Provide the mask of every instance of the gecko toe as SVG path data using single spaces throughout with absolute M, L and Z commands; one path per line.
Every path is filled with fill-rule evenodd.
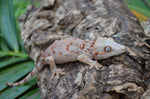
M 58 80 L 59 78 L 59 76 L 62 75 L 66 74 L 64 71 L 64 69 L 59 69 L 57 68 L 53 70 L 52 73 L 51 79 L 53 79 L 56 75 L 57 77 Z
M 103 66 L 102 65 L 96 62 L 96 63 L 93 64 L 88 68 L 91 69 L 94 67 L 98 70 L 101 70 L 99 69 Z

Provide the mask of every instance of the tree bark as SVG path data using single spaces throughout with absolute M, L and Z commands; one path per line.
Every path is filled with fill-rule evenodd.
M 147 85 L 145 77 L 146 72 L 148 75 L 148 71 L 150 54 L 149 49 L 150 51 L 150 40 L 145 36 L 143 31 L 137 19 L 130 11 L 122 0 L 44 0 L 39 9 L 29 9 L 28 13 L 22 19 L 21 29 L 22 31 L 22 36 L 24 43 L 26 49 L 32 59 L 37 63 L 40 56 L 42 52 L 56 40 L 65 37 L 74 37 L 82 39 L 93 39 L 99 36 L 104 37 L 111 37 L 117 42 L 121 44 L 126 46 L 127 50 L 124 54 L 105 59 L 97 61 L 103 65 L 103 66 L 99 71 L 95 69 L 89 69 L 89 65 L 78 62 L 75 62 L 58 65 L 56 65 L 60 68 L 65 69 L 66 74 L 62 76 L 58 79 L 50 79 L 52 74 L 49 66 L 45 66 L 42 71 L 38 74 L 38 85 L 40 89 L 42 99 L 139 99 L 146 89 Z

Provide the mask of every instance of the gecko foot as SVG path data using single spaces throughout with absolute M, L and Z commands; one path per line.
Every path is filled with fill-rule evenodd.
M 60 69 L 56 68 L 52 71 L 52 75 L 51 78 L 52 80 L 56 75 L 57 77 L 58 80 L 59 78 L 59 76 L 62 75 L 66 74 L 64 71 L 64 69 Z
M 94 66 L 98 71 L 100 67 L 101 69 L 102 65 L 97 62 L 94 62 L 94 63 L 90 65 L 89 69 L 92 69 Z

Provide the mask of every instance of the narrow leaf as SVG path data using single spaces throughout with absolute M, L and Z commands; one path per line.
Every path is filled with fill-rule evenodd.
M 40 92 L 38 88 L 37 88 L 33 90 L 20 98 L 18 99 L 40 99 Z
M 17 33 L 15 19 L 14 14 L 14 10 L 12 0 L 1 0 L 0 5 L 0 28 L 2 35 L 3 36 L 7 43 L 14 51 L 18 52 L 19 50 L 19 48 L 17 38 Z
M 10 50 L 6 42 L 5 42 L 2 38 L 0 42 L 1 50 L 6 51 L 10 51 Z
M 23 57 L 27 57 L 29 56 L 25 53 L 17 52 L 10 52 L 4 51 L 0 51 L 0 57 L 3 56 L 18 56 Z
M 29 85 L 25 84 L 27 85 L 23 85 L 15 87 L 11 87 L 8 89 L 0 93 L 0 99 L 13 99 L 17 97 L 24 92 L 30 88 L 34 85 L 36 84 L 36 78 L 35 77 L 33 78 L 28 82 L 32 82 L 32 84 L 27 84 Z M 32 98 L 31 97 L 31 99 L 32 99 Z
M 13 58 L 15 57 L 10 57 L 8 60 L 8 57 L 5 61 L 3 60 L 0 64 L 0 69 L 8 65 L 13 64 L 18 62 L 22 62 L 29 59 L 28 57 L 21 57 Z
M 9 82 L 13 82 L 19 79 L 24 76 L 31 71 L 34 67 L 35 66 L 33 62 L 32 61 L 28 61 L 28 62 L 21 63 L 16 65 L 10 66 L 9 68 L 5 68 L 0 71 L 0 91 L 7 87 L 8 86 L 4 83 Z

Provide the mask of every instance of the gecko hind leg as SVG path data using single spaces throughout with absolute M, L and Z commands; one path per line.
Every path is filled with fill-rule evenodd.
M 64 75 L 65 74 L 64 69 L 57 68 L 57 66 L 56 66 L 54 58 L 51 56 L 49 56 L 45 58 L 46 63 L 50 64 L 50 69 L 52 70 L 52 74 L 51 78 L 52 80 L 55 76 L 56 74 L 58 80 L 60 75 Z

